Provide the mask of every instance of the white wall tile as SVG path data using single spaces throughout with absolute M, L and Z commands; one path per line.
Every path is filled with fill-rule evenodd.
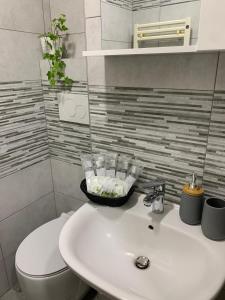
M 217 54 L 209 53 L 211 54 L 162 55 L 156 56 L 147 55 L 133 56 L 110 57 L 106 58 L 98 57 L 92 57 L 88 58 L 88 77 L 90 85 L 98 85 L 138 87 L 148 87 L 171 88 L 213 90 L 217 63 Z
M 32 202 L 51 192 L 53 189 L 51 174 L 50 161 L 48 160 L 32 166 L 0 180 L 0 192 L 1 196 L 0 207 L 0 221 L 6 218 L 19 210 L 23 209 L 26 206 Z
M 46 160 L 42 162 L 37 164 L 36 164 L 31 167 L 25 169 L 24 175 L 27 189 L 29 193 L 30 202 L 34 202 L 36 200 L 41 198 L 41 197 L 46 195 L 53 191 L 53 186 L 51 172 L 51 167 L 50 160 Z
M 23 209 L 15 214 L 0 222 L 0 242 L 2 246 L 2 249 L 4 258 L 9 256 L 10 255 L 14 254 L 19 245 L 22 241 L 32 230 L 32 220 L 29 219 L 29 215 L 27 209 Z
M 32 220 L 32 230 L 34 230 L 40 226 L 56 218 L 56 212 L 55 197 L 53 192 L 52 192 L 47 195 L 35 201 L 30 205 L 27 208 L 29 219 Z
M 87 81 L 87 73 L 86 60 L 83 56 L 83 58 L 72 59 L 67 63 L 67 67 L 66 72 L 67 70 L 67 75 L 71 77 L 73 80 L 78 81 Z
M 51 30 L 51 17 L 50 4 L 50 0 L 42 0 L 43 4 L 43 8 L 44 22 L 44 31 L 47 32 Z
M 105 65 L 105 58 L 103 57 L 89 57 L 87 58 L 88 66 L 88 81 L 89 85 L 104 85 L 106 81 L 105 78 L 105 72 L 106 74 Z
M 225 52 L 221 52 L 219 58 L 219 62 L 217 75 L 216 84 L 216 90 L 225 90 Z
M 80 166 L 74 165 L 53 159 L 52 160 L 52 172 L 54 187 L 54 191 L 57 193 L 64 194 L 64 195 L 72 197 L 82 201 L 87 201 L 86 197 L 80 189 L 80 184 L 84 176 L 82 168 Z
M 67 59 L 63 60 L 66 62 L 66 75 L 72 78 L 73 80 L 78 81 L 87 81 L 87 77 L 86 60 L 85 58 L 77 58 L 73 59 Z M 49 69 L 49 66 L 48 61 L 42 60 L 41 59 L 40 64 L 42 80 L 47 80 L 47 75 L 46 75 Z
M 85 4 L 85 17 L 87 18 L 101 16 L 101 0 L 84 0 Z
M 74 198 L 69 196 L 64 195 L 60 193 L 55 193 L 55 198 L 57 214 L 58 216 L 61 215 L 62 212 L 76 211 L 78 209 L 83 205 L 84 205 L 84 201 L 82 201 L 79 199 Z
M 43 15 L 42 6 L 42 1 L 32 0 L 19 0 L 21 1 L 15 0 L 1 0 L 0 19 L 0 28 L 16 30 L 28 32 L 39 33 L 44 33 Z
M 65 1 L 59 0 L 50 0 L 51 11 L 51 15 L 52 19 L 59 16 L 61 14 L 65 14 L 67 18 L 67 23 L 68 29 L 69 27 L 68 33 L 78 33 L 85 32 L 85 28 L 84 9 L 84 0 L 69 0 Z
M 28 205 L 31 201 L 30 197 L 29 196 L 29 191 L 27 190 L 28 186 L 26 184 L 25 177 L 24 173 L 26 172 L 23 170 L 2 179 L 1 178 L 0 185 L 0 192 L 1 196 L 0 207 L 0 221 L 6 218 L 12 214 L 23 208 Z
M 9 288 L 9 286 L 7 277 L 6 273 L 5 264 L 3 260 L 1 258 L 0 261 L 0 298 Z
M 160 16 L 160 7 L 153 7 L 151 8 L 142 10 L 138 10 L 133 12 L 133 24 L 141 24 L 155 22 L 159 22 Z
M 18 292 L 12 289 L 10 290 L 0 298 L 2 300 L 25 300 L 24 295 L 23 296 L 22 292 Z
M 107 40 L 115 41 L 130 42 L 132 41 L 133 26 L 132 25 L 132 11 L 128 10 L 102 2 L 101 8 L 102 10 L 101 14 L 102 16 L 102 39 Z
M 15 267 L 15 253 L 12 254 L 5 258 L 5 262 L 7 275 L 9 283 L 9 287 L 11 288 L 15 287 L 16 283 L 17 283 L 17 279 Z
M 29 80 L 40 79 L 40 72 L 39 61 L 41 57 L 40 42 L 38 34 L 34 34 L 19 32 L 4 30 L 0 30 L 0 38 L 1 42 L 0 49 L 0 67 L 1 71 L 0 74 L 0 81 L 4 82 L 11 81 Z
M 1 246 L 0 247 L 0 260 L 4 259 L 3 258 L 3 256 Z
M 102 48 L 103 50 L 114 49 L 128 49 L 132 47 L 132 43 L 122 42 L 112 41 L 108 41 L 102 40 Z
M 56 211 L 54 198 L 54 194 L 53 192 L 49 194 L 34 202 L 20 211 L 0 223 L 0 241 L 3 246 L 3 251 L 9 283 L 10 287 L 13 287 L 17 281 L 15 269 L 15 253 L 19 245 L 25 237 L 38 227 L 50 221 L 56 217 Z
M 192 89 L 200 89 L 213 90 L 217 63 L 217 54 L 209 53 L 211 54 L 198 54 L 166 55 L 152 56 L 148 55 L 140 56 L 131 56 L 111 57 L 105 59 L 105 70 L 101 65 L 98 71 L 99 73 L 101 69 L 102 74 L 98 74 L 98 78 L 94 78 L 94 68 L 88 67 L 89 72 L 89 76 L 92 80 L 91 84 L 98 84 L 98 79 L 100 85 L 104 82 L 104 76 L 106 85 L 116 86 L 147 87 L 169 88 Z M 95 70 L 99 67 L 95 65 Z
M 87 46 L 87 50 L 97 50 L 101 49 L 102 30 L 102 26 L 101 19 L 100 17 L 96 17 L 94 18 L 90 18 L 86 19 L 86 34 Z
M 63 39 L 63 42 L 65 46 L 67 53 L 65 54 L 67 54 L 66 58 L 72 59 L 77 58 L 83 58 L 82 52 L 86 50 L 86 42 L 85 33 L 81 33 L 79 34 L 70 34 L 66 35 Z

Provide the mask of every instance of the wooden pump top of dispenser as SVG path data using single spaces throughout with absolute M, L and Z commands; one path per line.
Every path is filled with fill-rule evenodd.
M 196 184 L 196 180 L 197 178 L 195 174 L 193 172 L 192 177 L 192 179 L 190 184 L 185 184 L 183 190 L 184 193 L 192 196 L 200 196 L 204 194 L 204 190 L 202 186 Z

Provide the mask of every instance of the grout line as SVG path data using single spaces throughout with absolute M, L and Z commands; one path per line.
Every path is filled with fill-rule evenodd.
M 90 106 L 89 89 L 89 80 L 88 63 L 88 57 L 85 57 L 86 65 L 86 70 L 87 86 L 88 103 L 89 119 L 89 138 L 90 146 L 90 150 L 92 153 L 92 148 L 91 127 L 91 111 Z M 87 50 L 87 37 L 86 24 L 86 20 L 89 18 L 86 18 L 85 11 L 85 1 L 83 1 L 84 11 L 84 15 L 85 23 L 84 21 L 85 33 L 85 50 Z M 100 4 L 100 15 L 101 13 L 101 2 Z M 101 16 L 100 17 L 102 20 Z
M 55 210 L 56 216 L 58 215 L 56 202 L 56 198 L 55 194 L 56 196 L 55 185 L 53 178 L 53 174 L 52 161 L 50 153 L 50 145 L 49 143 L 49 147 L 50 163 L 50 167 L 51 177 L 53 189 L 54 202 L 55 206 Z M 49 139 L 48 140 L 49 142 Z
M 48 193 L 43 195 L 39 198 L 33 201 L 27 205 L 22 208 L 11 214 L 5 218 L 0 220 L 0 224 L 5 221 L 9 218 L 15 215 L 20 212 L 21 212 L 31 206 L 38 201 L 39 201 L 45 197 L 55 192 L 53 191 L 49 192 Z
M 10 289 L 10 280 L 9 275 L 7 271 L 6 258 L 5 256 L 4 258 L 3 251 L 1 245 L 0 246 L 0 250 L 2 255 L 2 259 L 4 267 L 4 270 L 8 285 L 8 289 L 6 291 L 2 296 L 1 294 L 0 300 Z
M 44 5 L 43 1 L 45 0 L 42 0 L 42 14 L 43 20 L 44 32 L 46 32 L 46 27 L 45 24 L 46 26 L 45 21 L 44 9 Z
M 217 81 L 218 73 L 220 58 L 220 52 L 218 52 L 216 68 L 215 76 L 214 81 L 213 93 L 212 98 L 212 102 L 210 115 L 208 131 L 207 139 L 206 144 L 206 148 L 204 160 L 203 169 L 203 173 L 202 177 L 203 183 L 204 185 L 204 179 L 206 164 L 207 159 L 208 145 L 210 135 L 210 131 L 211 127 L 212 117 L 214 102 L 216 89 L 216 85 Z
M 128 41 L 112 40 L 110 39 L 102 39 L 102 41 L 106 41 L 119 43 L 130 44 L 130 42 Z
M 89 202 L 88 197 L 87 200 L 87 201 L 86 201 L 82 199 L 79 199 L 71 195 L 63 194 L 65 193 L 56 191 L 55 193 L 63 196 L 64 197 L 69 198 L 84 204 L 87 203 L 88 200 Z
M 48 121 L 47 120 L 46 110 L 45 109 L 46 123 L 47 138 L 48 148 L 48 152 L 50 164 L 50 166 L 51 180 L 52 184 L 54 197 L 55 210 L 56 216 L 57 214 L 57 209 L 55 197 L 55 186 L 53 178 L 52 162 L 52 160 L 50 150 L 50 145 L 49 130 L 47 124 Z M 44 94 L 43 96 L 43 101 L 44 99 Z
M 5 28 L 0 27 L 0 30 L 11 31 L 13 32 L 24 33 L 30 34 L 39 35 L 42 33 L 40 32 L 33 32 L 29 31 L 17 30 L 13 29 Z

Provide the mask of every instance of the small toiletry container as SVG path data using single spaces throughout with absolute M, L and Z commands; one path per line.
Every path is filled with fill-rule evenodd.
M 220 241 L 225 240 L 225 201 L 221 199 L 215 198 L 209 198 L 205 201 L 204 205 L 202 217 L 202 231 L 204 235 L 208 238 L 213 240 Z
M 204 191 L 202 187 L 202 186 L 196 184 L 196 175 L 194 174 L 193 173 L 191 182 L 185 185 L 181 196 L 180 211 L 180 217 L 183 222 L 190 225 L 197 225 L 201 224 L 201 220 L 203 207 L 204 199 Z

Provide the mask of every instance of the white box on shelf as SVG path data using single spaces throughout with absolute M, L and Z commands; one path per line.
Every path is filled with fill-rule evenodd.
M 83 124 L 89 125 L 89 110 L 88 95 L 75 94 L 69 93 L 60 93 L 59 98 L 58 96 L 59 110 L 59 117 L 61 121 Z

